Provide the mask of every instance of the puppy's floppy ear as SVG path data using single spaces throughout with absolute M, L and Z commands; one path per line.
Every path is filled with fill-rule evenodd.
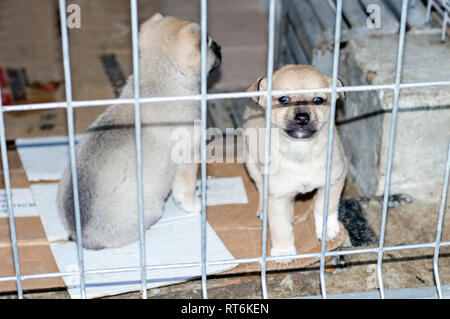
M 263 75 L 253 82 L 247 90 L 248 92 L 264 90 L 266 89 L 267 82 L 266 84 L 267 80 Z M 254 102 L 261 105 L 261 104 L 263 101 L 262 96 L 256 96 L 252 97 L 252 99 Z
M 157 21 L 161 20 L 163 17 L 163 15 L 157 12 L 158 13 L 156 13 L 151 17 L 150 17 L 148 21 L 156 22 Z
M 163 16 L 159 13 L 155 13 L 154 15 L 146 20 L 140 25 L 139 32 L 139 44 L 141 48 L 141 49 L 146 46 L 147 38 L 152 28 L 157 22 L 163 19 Z
M 339 87 L 343 87 L 344 85 L 344 84 L 341 78 L 339 76 L 337 79 L 337 86 Z M 339 92 L 337 98 L 343 98 L 345 100 L 346 98 L 346 96 L 345 92 Z M 330 86 L 332 85 L 332 76 L 326 76 L 328 77 L 328 81 Z
M 338 77 L 337 79 L 338 81 L 337 83 L 338 87 L 342 87 L 345 86 L 343 81 L 342 78 Z M 339 96 L 344 100 L 346 100 L 346 93 L 344 92 L 339 92 Z

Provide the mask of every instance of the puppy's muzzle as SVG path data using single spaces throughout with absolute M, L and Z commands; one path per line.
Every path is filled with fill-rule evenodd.
M 294 114 L 294 119 L 290 120 L 284 130 L 289 136 L 296 138 L 308 138 L 313 136 L 317 132 L 317 128 L 315 123 L 312 119 L 310 113 L 302 110 Z
M 298 124 L 302 126 L 307 125 L 310 121 L 310 117 L 308 113 L 299 113 L 295 115 L 295 120 L 297 123 Z

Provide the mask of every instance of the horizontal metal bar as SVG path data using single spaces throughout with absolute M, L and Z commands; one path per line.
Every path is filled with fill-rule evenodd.
M 207 266 L 212 266 L 229 265 L 251 263 L 261 263 L 261 257 L 256 257 L 254 258 L 245 258 L 229 260 L 211 261 L 207 262 Z M 90 270 L 84 270 L 85 274 L 101 274 L 110 273 L 133 272 L 140 271 L 140 266 L 128 267 L 110 268 Z M 435 248 L 435 242 L 430 243 L 414 244 L 383 247 L 383 252 L 405 250 L 418 249 Z M 71 276 L 78 275 L 78 271 L 72 272 L 61 272 L 40 274 L 20 275 L 22 280 L 40 279 L 49 278 Z M 358 254 L 377 253 L 378 251 L 378 247 L 373 248 L 355 249 L 336 251 L 329 251 L 325 254 L 327 257 L 332 256 L 338 256 Z M 184 263 L 170 264 L 150 266 L 146 266 L 147 271 L 152 270 L 200 267 L 202 262 L 193 262 L 191 263 Z M 270 256 L 265 257 L 267 261 L 281 261 L 287 259 L 294 259 L 317 258 L 321 256 L 320 252 L 312 253 L 274 257 Z M 10 276 L 6 277 L 0 277 L 0 282 L 12 281 L 16 281 L 16 276 Z M 450 246 L 450 241 L 448 241 L 439 243 L 439 247 Z
M 3 106 L 3 112 L 10 112 L 55 109 L 68 107 L 68 102 L 50 102 L 48 103 L 20 104 L 8 106 Z M 125 99 L 107 99 L 76 101 L 72 101 L 72 107 L 76 108 L 125 104 L 131 105 L 135 103 L 135 99 L 131 98 Z M 243 98 L 248 98 L 267 95 L 267 91 L 246 91 L 244 92 L 210 93 L 206 95 L 206 100 L 236 99 Z M 363 85 L 338 87 L 336 92 L 355 92 L 366 91 L 391 90 L 395 90 L 395 84 L 380 84 L 378 85 Z M 191 95 L 187 96 L 157 97 L 140 97 L 138 102 L 143 103 L 171 102 L 192 100 L 197 101 L 201 101 L 201 95 Z M 273 90 L 273 95 L 301 94 L 314 93 L 331 93 L 332 88 L 318 88 L 314 89 L 282 90 Z M 450 86 L 450 81 L 437 81 L 433 82 L 401 83 L 400 89 L 423 88 L 441 86 Z

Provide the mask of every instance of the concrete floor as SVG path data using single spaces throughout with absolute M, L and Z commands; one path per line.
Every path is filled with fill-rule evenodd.
M 439 205 L 414 201 L 408 204 L 404 202 L 398 207 L 389 209 L 388 215 L 385 246 L 433 242 L 435 238 L 436 224 Z M 385 289 L 407 288 L 433 286 L 434 282 L 433 267 L 433 248 L 386 252 L 384 256 L 383 269 Z M 377 286 L 376 273 L 376 253 L 348 255 L 337 260 L 338 266 L 331 266 L 326 272 L 327 293 L 332 294 L 376 290 Z M 319 272 L 319 264 L 314 264 L 307 268 L 293 271 L 272 272 L 267 274 L 267 284 L 270 298 L 283 298 L 320 295 Z M 239 275 L 216 275 L 208 277 L 208 298 L 243 298 L 261 298 L 260 274 L 256 273 Z M 201 298 L 201 280 L 193 280 L 171 286 L 149 289 L 149 298 Z M 441 247 L 439 261 L 441 285 L 450 285 L 450 247 Z M 381 205 L 378 201 L 372 200 L 364 208 L 368 222 L 378 235 L 381 216 Z M 25 298 L 70 298 L 65 290 L 25 293 Z M 444 221 L 443 241 L 450 241 L 450 216 L 448 213 Z M 141 297 L 139 292 L 133 292 L 106 298 L 117 298 L 128 299 Z M 16 294 L 2 294 L 0 298 L 16 298 Z M 354 246 L 342 249 L 355 249 Z M 358 248 L 376 247 L 376 245 Z
M 404 203 L 398 207 L 389 209 L 388 215 L 385 246 L 404 245 L 408 244 L 433 242 L 435 239 L 436 225 L 439 208 L 439 204 L 433 204 L 414 201 L 410 204 Z M 383 272 L 385 289 L 393 289 L 434 286 L 433 265 L 433 248 L 399 251 L 392 251 L 384 254 Z M 338 267 L 332 267 L 326 272 L 327 294 L 333 294 L 374 290 L 377 289 L 376 270 L 377 253 L 356 255 L 349 255 L 339 258 Z M 320 294 L 319 274 L 319 265 L 315 264 L 305 269 L 290 271 L 269 273 L 267 277 L 269 294 L 270 298 L 283 298 L 299 296 L 308 296 Z M 208 297 L 213 298 L 261 298 L 260 274 L 256 274 L 235 276 L 212 276 L 208 281 Z M 154 298 L 201 298 L 201 284 L 200 279 L 182 284 L 150 290 L 148 295 Z M 378 236 L 381 219 L 381 204 L 377 201 L 370 201 L 368 205 L 364 208 L 368 222 Z M 441 284 L 446 285 L 450 284 L 450 247 L 441 247 L 439 261 Z M 443 241 L 450 241 L 450 216 L 448 213 L 444 221 Z M 111 298 L 133 298 L 139 296 L 135 293 L 117 296 Z M 358 248 L 376 247 L 376 245 Z M 350 247 L 342 249 L 356 249 Z

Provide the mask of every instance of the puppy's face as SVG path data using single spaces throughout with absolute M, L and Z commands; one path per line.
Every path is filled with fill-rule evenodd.
M 331 94 L 327 93 L 310 93 L 308 94 L 295 94 L 272 97 L 272 124 L 277 127 L 286 135 L 292 138 L 298 139 L 303 138 L 311 138 L 328 123 L 330 114 L 330 102 Z M 287 65 L 274 73 L 273 80 L 273 90 L 288 90 L 303 89 L 326 88 L 332 86 L 332 81 L 331 77 L 323 74 L 314 67 L 305 65 Z M 267 78 L 260 78 L 252 84 L 248 90 L 251 91 L 266 90 L 267 86 Z M 256 103 L 265 108 L 266 104 L 266 96 L 252 98 Z M 339 87 L 343 83 L 339 80 Z
M 172 17 L 163 17 L 161 14 L 157 13 L 141 25 L 139 40 L 142 54 L 150 54 L 156 50 L 160 51 L 168 57 L 173 65 L 174 65 L 182 72 L 189 75 L 196 75 L 200 74 L 201 62 L 201 52 L 200 54 L 201 40 L 200 25 L 197 23 L 179 19 Z M 219 66 L 221 61 L 221 49 L 219 45 L 208 36 L 207 69 L 210 71 Z

